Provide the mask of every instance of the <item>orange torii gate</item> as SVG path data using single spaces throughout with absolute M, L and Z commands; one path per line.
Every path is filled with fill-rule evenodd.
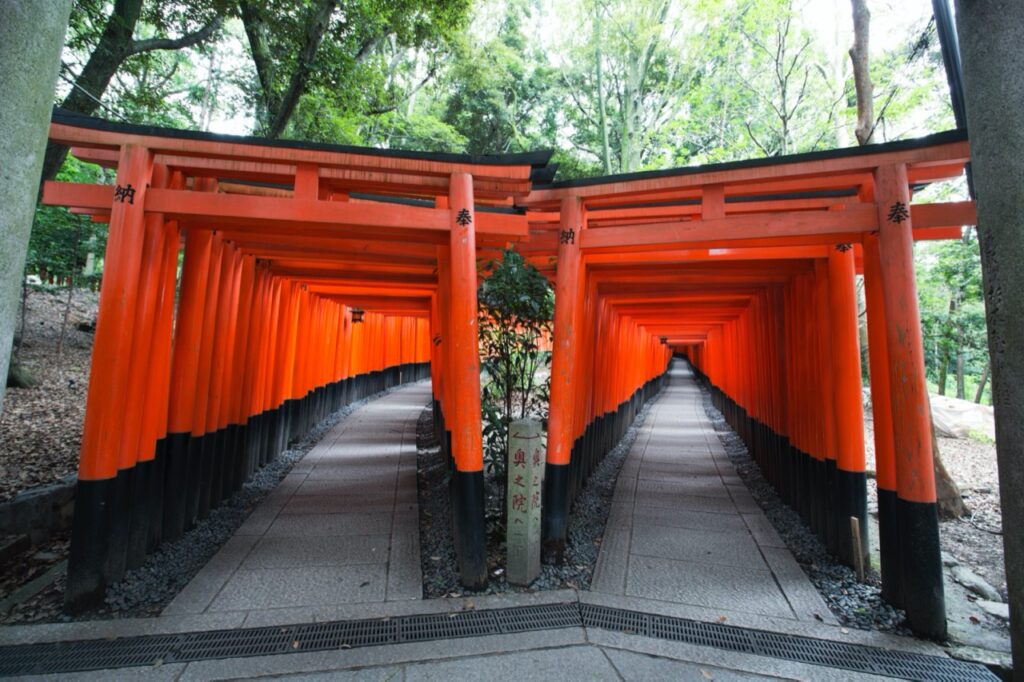
M 837 556 L 851 562 L 855 554 L 848 519 L 857 519 L 866 557 L 866 485 L 854 273 L 864 271 L 868 312 L 884 593 L 893 604 L 906 609 L 911 627 L 920 634 L 939 637 L 946 633 L 928 405 L 912 257 L 912 239 L 960 238 L 962 227 L 976 222 L 973 202 L 911 204 L 911 192 L 918 186 L 962 175 L 969 148 L 961 131 L 908 141 L 785 157 L 556 183 L 535 189 L 521 204 L 529 208 L 531 239 L 519 249 L 542 270 L 557 255 L 555 321 L 543 546 L 548 559 L 557 560 L 564 546 L 567 514 L 580 482 L 609 447 L 605 425 L 636 407 L 631 401 L 663 371 L 670 351 L 685 354 L 712 386 L 714 398 L 783 499 L 799 511 Z M 622 362 L 634 366 L 632 375 L 623 376 Z
M 512 243 L 555 281 L 556 301 L 547 466 L 544 485 L 544 552 L 547 560 L 560 560 L 572 501 L 596 463 L 619 440 L 642 404 L 657 391 L 672 353 L 685 354 L 712 386 L 715 400 L 785 500 L 799 511 L 838 556 L 850 562 L 855 554 L 845 520 L 858 519 L 866 545 L 866 494 L 854 272 L 865 272 L 885 596 L 906 611 L 916 632 L 939 637 L 945 629 L 927 401 L 911 249 L 913 239 L 953 238 L 975 220 L 973 202 L 911 204 L 912 188 L 962 174 L 968 145 L 960 133 L 847 150 L 550 184 L 549 154 L 479 157 L 358 149 L 117 125 L 57 113 L 50 135 L 80 158 L 117 168 L 117 186 L 47 183 L 43 200 L 111 221 L 83 449 L 68 591 L 70 606 L 86 605 L 162 539 L 177 536 L 328 410 L 428 371 L 433 381 L 435 424 L 452 468 L 453 524 L 463 584 L 484 585 L 483 487 L 476 323 L 477 256 Z M 183 235 L 185 256 L 180 279 L 175 269 Z
M 511 206 L 531 189 L 531 176 L 545 167 L 550 153 L 482 157 L 367 149 L 225 136 L 111 123 L 56 111 L 49 139 L 70 146 L 76 157 L 117 169 L 116 186 L 47 182 L 42 199 L 110 223 L 81 455 L 66 602 L 74 610 L 101 602 L 105 588 L 164 540 L 176 538 L 240 486 L 255 471 L 332 410 L 401 382 L 432 376 L 437 414 L 452 471 L 457 553 L 463 582 L 472 587 L 486 583 L 476 298 L 478 248 L 499 248 L 528 234 L 526 218 Z M 177 265 L 183 242 L 184 260 L 179 277 Z

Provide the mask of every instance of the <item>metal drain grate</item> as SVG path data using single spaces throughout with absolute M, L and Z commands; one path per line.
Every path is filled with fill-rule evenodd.
M 946 682 L 997 680 L 985 667 L 956 660 L 737 627 L 574 602 L 485 610 L 256 628 L 0 647 L 0 676 L 43 674 L 148 666 L 167 663 L 332 650 L 586 626 L 798 662 L 879 675 Z
M 492 613 L 488 611 L 466 611 L 446 614 L 434 614 L 404 617 L 400 621 L 400 630 L 399 641 L 408 642 L 493 635 L 501 633 Z
M 726 625 L 644 613 L 582 603 L 581 610 L 584 626 L 645 635 L 662 639 L 759 655 L 801 663 L 902 678 L 948 682 L 998 680 L 991 672 L 983 666 L 947 658 L 887 650 L 879 648 L 777 633 Z
M 511 633 L 582 626 L 580 610 L 576 603 L 562 603 L 534 606 L 509 608 L 491 611 L 494 615 L 503 633 Z

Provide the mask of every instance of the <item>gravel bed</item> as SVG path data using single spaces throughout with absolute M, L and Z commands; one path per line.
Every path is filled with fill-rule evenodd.
M 417 429 L 417 459 L 421 554 L 424 598 L 455 597 L 474 594 L 525 593 L 566 588 L 589 589 L 601 544 L 618 475 L 652 404 L 658 399 L 656 395 L 640 412 L 624 437 L 595 468 L 572 508 L 569 520 L 567 544 L 563 562 L 557 566 L 542 564 L 540 576 L 527 587 L 512 585 L 505 578 L 504 571 L 506 547 L 500 528 L 493 519 L 488 521 L 488 558 L 489 582 L 484 590 L 476 593 L 460 586 L 450 522 L 450 513 L 446 464 L 433 434 L 432 410 L 428 407 L 421 413 Z
M 81 615 L 70 616 L 62 612 L 65 577 L 61 577 L 35 597 L 15 607 L 1 622 L 5 624 L 37 622 L 61 622 L 157 616 L 189 582 L 235 532 L 258 505 L 323 436 L 340 421 L 364 404 L 396 390 L 393 388 L 349 405 L 329 416 L 277 458 L 257 471 L 251 480 L 179 540 L 162 544 L 156 551 L 148 556 L 142 566 L 127 573 L 121 582 L 108 587 L 104 607 Z M 67 542 L 62 547 L 66 553 Z
M 904 635 L 912 634 L 904 625 L 905 615 L 903 611 L 895 609 L 882 599 L 880 577 L 875 570 L 870 571 L 864 583 L 858 582 L 853 569 L 836 561 L 817 537 L 794 510 L 782 502 L 771 485 L 764 478 L 757 464 L 750 457 L 746 447 L 712 403 L 710 394 L 701 383 L 704 409 L 738 474 L 837 619 L 844 626 L 865 630 L 874 630 Z

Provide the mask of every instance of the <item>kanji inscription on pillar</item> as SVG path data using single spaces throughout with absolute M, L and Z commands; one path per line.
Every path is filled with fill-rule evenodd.
M 511 584 L 528 585 L 540 574 L 541 512 L 541 496 L 545 457 L 545 452 L 540 421 L 527 419 L 512 422 L 509 427 L 507 517 L 507 556 L 506 577 Z

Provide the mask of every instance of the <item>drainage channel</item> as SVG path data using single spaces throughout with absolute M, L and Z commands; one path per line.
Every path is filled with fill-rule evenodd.
M 590 627 L 809 664 L 892 677 L 953 682 L 998 679 L 983 666 L 952 659 L 810 638 L 574 602 L 497 609 L 268 627 L 20 645 L 0 647 L 0 675 L 7 676 L 60 673 L 147 666 L 207 660 L 333 650 L 578 627 Z

